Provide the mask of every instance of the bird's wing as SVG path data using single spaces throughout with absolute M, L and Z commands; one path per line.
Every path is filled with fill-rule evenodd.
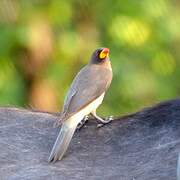
M 112 79 L 112 71 L 106 68 L 103 68 L 98 65 L 91 65 L 89 66 L 87 65 L 79 72 L 73 81 L 65 99 L 63 110 L 61 114 L 61 119 L 64 120 L 71 116 L 75 113 L 82 109 L 82 108 L 86 106 L 106 91 L 110 84 Z

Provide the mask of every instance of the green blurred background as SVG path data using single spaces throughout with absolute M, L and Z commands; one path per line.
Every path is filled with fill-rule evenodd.
M 136 111 L 141 108 L 155 103 L 164 100 L 177 97 L 180 92 L 180 59 L 180 1 L 176 0 L 111 0 L 101 0 L 97 1 L 93 0 L 0 0 L 0 106 L 33 107 L 31 108 L 47 111 L 59 111 L 62 106 L 65 94 L 73 78 L 80 68 L 87 63 L 93 50 L 101 46 L 110 48 L 110 56 L 112 63 L 114 75 L 112 84 L 99 111 L 100 115 L 119 115 L 124 113 Z

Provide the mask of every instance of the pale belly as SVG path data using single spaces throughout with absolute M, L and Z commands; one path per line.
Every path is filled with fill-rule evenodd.
M 105 93 L 103 93 L 100 97 L 95 100 L 88 105 L 77 113 L 75 114 L 67 120 L 65 121 L 71 124 L 73 126 L 77 125 L 85 116 L 89 114 L 94 110 L 96 110 L 101 103 L 102 103 Z

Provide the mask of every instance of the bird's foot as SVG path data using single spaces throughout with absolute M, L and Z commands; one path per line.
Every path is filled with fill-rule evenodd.
M 89 118 L 89 116 L 87 114 L 82 121 L 78 124 L 77 129 L 80 130 L 87 122 Z
M 108 116 L 110 117 L 106 117 L 105 120 L 101 121 L 101 123 L 97 125 L 98 128 L 102 127 L 107 124 L 111 122 L 113 120 L 113 116 Z

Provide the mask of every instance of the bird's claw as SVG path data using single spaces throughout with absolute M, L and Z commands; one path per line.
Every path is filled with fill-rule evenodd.
M 106 123 L 108 123 L 112 121 L 113 120 L 113 116 L 112 115 L 104 119 L 108 122 Z
M 113 120 L 113 116 L 108 116 L 110 117 L 105 118 L 105 122 L 102 122 L 96 126 L 98 127 L 96 128 L 100 128 L 109 123 Z
M 89 118 L 89 116 L 87 114 L 82 121 L 78 124 L 77 129 L 79 130 L 85 125 Z

